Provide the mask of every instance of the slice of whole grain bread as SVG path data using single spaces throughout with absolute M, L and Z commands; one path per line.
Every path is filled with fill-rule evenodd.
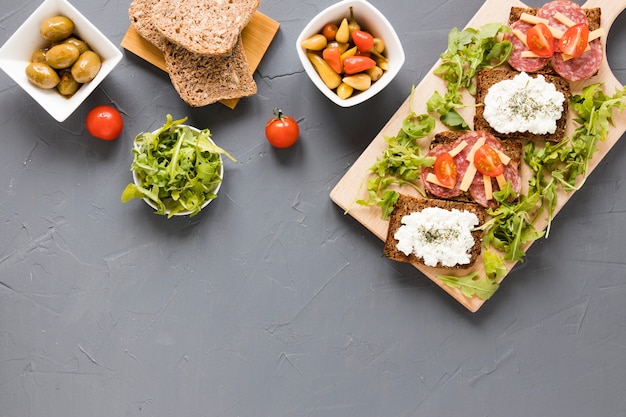
M 154 5 L 160 0 L 133 0 L 129 9 L 130 22 L 140 35 L 152 43 L 163 52 L 167 70 L 175 90 L 186 103 L 194 107 L 199 107 L 214 103 L 221 100 L 246 97 L 256 93 L 257 87 L 249 67 L 242 44 L 240 35 L 230 54 L 226 56 L 214 57 L 194 53 L 168 41 L 157 29 L 152 18 Z
M 424 265 L 424 261 L 413 254 L 407 255 L 403 252 L 397 249 L 397 241 L 394 236 L 396 232 L 402 225 L 402 218 L 414 212 L 418 212 L 428 207 L 438 207 L 447 210 L 457 209 L 461 211 L 469 211 L 473 213 L 478 217 L 480 226 L 484 223 L 486 216 L 485 209 L 475 203 L 436 199 L 415 197 L 404 194 L 400 194 L 389 219 L 389 225 L 386 240 L 384 245 L 383 254 L 390 259 L 400 262 L 408 262 L 413 264 Z M 477 230 L 472 232 L 475 243 L 471 250 L 470 264 L 464 265 L 459 265 L 455 267 L 445 267 L 440 264 L 437 267 L 448 269 L 463 269 L 471 267 L 475 262 L 481 252 L 482 244 L 481 240 L 482 232 Z
M 258 8 L 260 0 L 160 0 L 154 5 L 153 16 L 154 23 L 158 29 L 169 41 L 195 53 L 213 56 L 228 55 L 235 46 L 243 28 L 247 25 Z
M 529 132 L 516 132 L 505 134 L 495 131 L 483 117 L 484 109 L 484 100 L 491 86 L 501 81 L 513 78 L 520 73 L 512 70 L 500 69 L 486 69 L 479 72 L 476 79 L 476 94 L 475 99 L 477 104 L 474 119 L 474 130 L 484 130 L 502 139 L 533 140 L 539 140 L 557 142 L 562 140 L 565 136 L 567 122 L 567 118 L 571 93 L 569 83 L 564 79 L 557 75 L 543 74 L 545 81 L 553 84 L 565 97 L 562 114 L 561 118 L 557 122 L 556 131 L 552 134 L 533 134 Z M 536 78 L 537 74 L 528 74 Z

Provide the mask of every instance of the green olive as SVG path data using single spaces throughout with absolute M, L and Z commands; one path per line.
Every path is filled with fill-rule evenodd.
M 70 69 L 66 69 L 59 72 L 60 80 L 58 85 L 56 86 L 59 93 L 65 96 L 70 96 L 74 94 L 78 89 L 82 85 L 76 81 L 72 75 Z
M 46 60 L 49 66 L 56 69 L 62 69 L 71 67 L 75 63 L 78 58 L 80 54 L 78 48 L 71 44 L 64 44 L 66 43 L 56 45 L 49 49 L 46 55 Z
M 71 72 L 78 83 L 86 83 L 94 79 L 101 67 L 101 59 L 94 51 L 87 51 L 80 55 L 78 59 L 71 68 Z
M 47 63 L 46 58 L 47 49 L 38 49 L 32 54 L 31 58 L 31 62 L 38 63 Z
M 45 89 L 51 89 L 57 86 L 60 80 L 58 75 L 55 70 L 48 65 L 43 63 L 30 63 L 26 68 L 26 75 L 29 81 L 36 86 Z
M 62 40 L 69 37 L 74 32 L 74 24 L 71 19 L 64 16 L 54 16 L 43 21 L 40 26 L 40 34 L 45 39 L 54 42 Z
M 65 43 L 73 45 L 79 50 L 79 54 L 81 54 L 85 52 L 90 49 L 90 48 L 86 42 L 77 38 L 72 36 L 64 40 L 63 43 Z

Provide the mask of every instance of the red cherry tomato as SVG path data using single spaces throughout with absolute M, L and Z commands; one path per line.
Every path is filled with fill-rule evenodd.
M 374 40 L 373 36 L 369 33 L 361 30 L 357 30 L 352 33 L 352 39 L 355 45 L 359 51 L 363 52 L 370 51 L 374 44 Z
M 269 119 L 265 127 L 265 131 L 266 137 L 270 144 L 278 148 L 286 148 L 292 146 L 297 140 L 299 136 L 299 127 L 297 121 L 290 116 L 284 115 L 280 109 L 274 109 L 274 118 Z
M 122 132 L 124 123 L 121 115 L 118 110 L 110 106 L 101 105 L 94 108 L 87 114 L 86 121 L 86 128 L 91 135 L 102 140 L 113 140 L 118 138 Z
M 542 23 L 538 23 L 527 31 L 527 44 L 529 49 L 538 56 L 543 57 L 550 57 L 553 55 L 555 46 L 554 39 L 552 34 L 546 25 Z
M 567 30 L 559 41 L 558 46 L 561 52 L 575 58 L 581 56 L 585 51 L 588 45 L 589 30 L 587 24 L 581 23 L 573 26 L 568 29 Z
M 447 187 L 453 188 L 456 183 L 457 175 L 457 167 L 452 156 L 448 152 L 444 152 L 437 156 L 434 166 L 435 174 L 440 183 Z
M 474 164 L 477 170 L 482 174 L 492 177 L 496 177 L 500 175 L 504 172 L 504 165 L 501 160 L 497 151 L 487 144 L 483 144 L 476 152 L 474 156 Z

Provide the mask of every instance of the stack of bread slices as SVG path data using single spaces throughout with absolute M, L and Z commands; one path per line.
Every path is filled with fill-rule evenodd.
M 247 25 L 259 6 L 259 0 L 132 0 L 129 9 L 129 17 L 132 25 L 141 36 L 163 52 L 167 70 L 174 87 L 182 99 L 192 107 L 202 107 L 222 100 L 243 98 L 255 94 L 257 90 L 242 44 L 241 30 Z

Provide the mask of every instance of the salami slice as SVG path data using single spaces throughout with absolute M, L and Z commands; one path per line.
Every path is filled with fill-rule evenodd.
M 563 31 L 567 30 L 567 26 L 566 26 L 555 18 L 555 15 L 559 12 L 577 24 L 580 23 L 588 23 L 587 15 L 580 5 L 574 2 L 567 0 L 556 0 L 545 4 L 537 11 L 537 17 L 543 18 L 549 20 L 549 25 L 555 28 Z
M 551 60 L 551 64 L 554 69 L 560 76 L 569 81 L 573 82 L 587 79 L 596 74 L 599 70 L 603 61 L 604 54 L 600 39 L 597 39 L 589 43 L 590 49 L 579 57 L 567 60 L 563 59 L 562 54 L 554 54 Z
M 453 198 L 459 196 L 462 192 L 459 187 L 459 182 L 457 179 L 457 184 L 452 188 L 443 187 L 426 180 L 428 174 L 434 174 L 434 168 L 430 167 L 422 168 L 421 173 L 421 179 L 424 186 L 428 192 L 435 196 L 446 199 Z M 448 152 L 454 148 L 455 144 L 440 144 L 431 149 L 427 155 L 431 157 L 436 157 L 445 152 Z M 462 174 L 459 169 L 457 156 L 455 159 L 455 163 L 457 163 L 457 176 Z
M 522 57 L 522 52 L 529 50 L 524 43 L 513 33 L 509 32 L 504 35 L 504 38 L 512 43 L 513 47 L 509 57 L 508 63 L 512 68 L 521 72 L 535 72 L 540 70 L 546 66 L 550 62 L 550 58 L 535 57 L 529 58 Z M 518 30 L 525 35 L 533 25 L 522 21 L 517 21 L 510 25 L 512 30 Z

